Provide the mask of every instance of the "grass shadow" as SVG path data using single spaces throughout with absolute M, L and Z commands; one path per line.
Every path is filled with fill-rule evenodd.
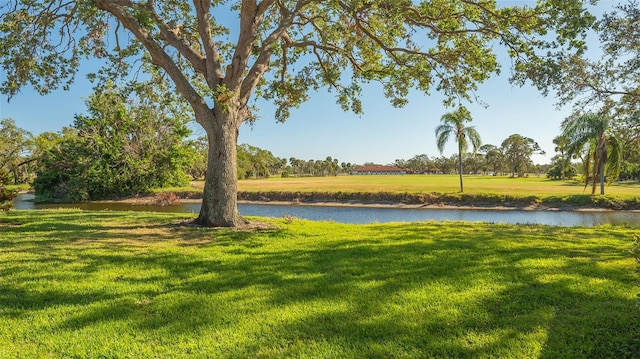
M 195 342 L 216 357 L 509 357 L 633 357 L 639 353 L 640 323 L 636 303 L 622 292 L 635 285 L 633 273 L 624 272 L 629 255 L 619 248 L 629 234 L 614 228 L 593 229 L 430 222 L 358 226 L 297 221 L 267 230 L 238 231 L 166 226 L 167 217 L 136 217 L 117 220 L 108 215 L 89 218 L 63 214 L 32 225 L 33 232 L 9 232 L 9 245 L 0 246 L 2 289 L 0 296 L 0 318 L 18 322 L 40 313 L 60 310 L 50 328 L 40 327 L 44 334 L 65 336 L 90 333 L 104 326 L 115 326 L 142 339 L 161 343 L 178 351 Z M 60 238 L 60 233 L 75 232 L 77 237 Z M 53 226 L 54 233 L 48 233 L 45 226 Z M 162 342 L 161 338 L 171 338 L 171 343 Z

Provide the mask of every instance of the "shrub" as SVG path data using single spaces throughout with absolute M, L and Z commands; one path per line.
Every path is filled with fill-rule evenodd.
M 180 199 L 175 193 L 171 192 L 167 193 L 168 192 L 162 192 L 157 194 L 156 194 L 153 201 L 155 205 L 165 206 L 172 205 L 176 205 L 180 203 Z
M 12 204 L 13 199 L 17 196 L 17 191 L 8 189 L 5 186 L 5 179 L 1 172 L 0 175 L 0 210 L 7 211 L 12 207 L 13 203 Z

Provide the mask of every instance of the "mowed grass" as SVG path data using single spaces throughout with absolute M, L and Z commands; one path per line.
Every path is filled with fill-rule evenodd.
M 636 358 L 640 356 L 640 315 L 634 259 L 629 255 L 638 228 L 619 227 L 569 228 L 547 226 L 425 222 L 358 225 L 305 221 L 292 218 L 262 219 L 274 228 L 236 231 L 173 225 L 186 217 L 177 213 L 50 211 L 16 211 L 0 215 L 0 357 L 5 358 L 149 358 L 503 358 Z
M 254 180 L 240 180 L 238 184 L 239 190 L 248 192 L 267 191 L 308 192 L 379 192 L 402 193 L 454 193 L 459 191 L 459 177 L 455 175 L 350 175 L 346 176 L 288 178 L 273 178 Z M 465 193 L 472 194 L 501 194 L 521 196 L 535 195 L 540 196 L 562 196 L 586 194 L 591 194 L 591 185 L 584 189 L 584 184 L 573 181 L 561 181 L 548 179 L 543 176 L 532 176 L 525 178 L 510 178 L 506 176 L 463 176 Z M 609 195 L 618 196 L 640 196 L 640 183 L 615 183 L 605 188 L 605 192 Z

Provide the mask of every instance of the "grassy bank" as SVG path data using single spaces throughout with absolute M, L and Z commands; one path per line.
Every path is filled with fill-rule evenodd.
M 502 176 L 465 176 L 465 193 L 459 193 L 458 177 L 454 175 L 381 175 L 379 176 L 351 176 L 288 178 L 275 178 L 255 180 L 240 180 L 238 199 L 256 201 L 332 202 L 396 203 L 434 205 L 497 206 L 524 207 L 529 206 L 540 206 L 560 208 L 569 207 L 587 207 L 634 210 L 640 209 L 640 183 L 616 183 L 606 187 L 606 196 L 590 195 L 590 187 L 585 189 L 583 184 L 572 181 L 553 181 L 543 177 L 513 178 Z M 194 182 L 190 188 L 165 189 L 161 192 L 175 192 L 182 198 L 200 198 L 203 186 L 202 182 Z
M 377 175 L 373 176 L 347 176 L 292 178 L 273 178 L 257 180 L 239 180 L 239 190 L 247 192 L 263 191 L 336 192 L 378 192 L 401 193 L 457 193 L 459 189 L 459 180 L 457 175 Z M 572 181 L 553 181 L 543 177 L 511 178 L 504 176 L 471 176 L 464 176 L 465 194 L 490 194 L 522 196 L 534 195 L 543 196 L 560 196 L 586 194 L 590 193 L 590 186 L 585 190 L 583 184 Z M 614 196 L 637 196 L 640 189 L 640 183 L 615 183 L 605 189 L 607 193 Z
M 545 358 L 574 357 L 633 358 L 640 356 L 640 312 L 637 306 L 638 283 L 631 254 L 634 229 L 622 227 L 575 228 L 434 222 L 358 225 L 302 221 L 293 218 L 269 219 L 274 228 L 249 231 L 217 230 L 171 225 L 182 220 L 184 215 L 136 212 L 18 211 L 0 215 L 0 357 L 110 357 L 241 358 L 245 357 L 374 358 L 455 357 Z

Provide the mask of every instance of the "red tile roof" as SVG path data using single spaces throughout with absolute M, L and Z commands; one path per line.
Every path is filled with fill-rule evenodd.
M 358 172 L 401 172 L 406 170 L 393 166 L 364 166 L 362 167 L 357 168 L 353 171 Z

